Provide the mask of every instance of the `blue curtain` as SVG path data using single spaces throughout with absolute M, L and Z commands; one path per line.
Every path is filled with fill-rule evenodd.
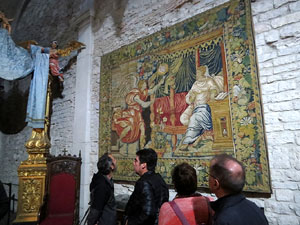
M 196 79 L 196 67 L 195 52 L 191 51 L 178 56 L 182 58 L 182 63 L 177 73 L 171 75 L 175 75 L 175 93 L 188 92 L 191 88 Z M 207 65 L 209 69 L 209 75 L 216 75 L 222 71 L 222 59 L 221 48 L 219 44 L 211 44 L 213 45 L 202 47 L 204 48 L 199 48 L 200 54 L 200 65 Z M 164 84 L 156 93 L 156 98 L 170 95 L 163 92 Z M 162 62 L 169 64 L 169 68 L 175 60 L 174 58 Z
M 206 48 L 200 49 L 200 65 L 207 65 L 209 69 L 209 74 L 218 74 L 222 69 L 222 58 L 221 49 L 220 45 L 213 45 Z
M 184 92 L 188 92 L 191 88 L 196 79 L 196 73 L 195 56 L 194 52 L 190 52 L 189 54 L 183 56 L 183 61 L 181 66 L 178 72 L 175 76 L 176 77 L 175 81 L 176 83 L 176 87 L 175 92 L 178 93 Z

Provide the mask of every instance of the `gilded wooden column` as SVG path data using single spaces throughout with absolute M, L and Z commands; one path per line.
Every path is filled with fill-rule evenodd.
M 31 222 L 37 221 L 39 209 L 42 203 L 45 190 L 47 169 L 47 165 L 46 160 L 49 154 L 49 150 L 51 145 L 49 139 L 50 114 L 51 98 L 51 88 L 52 77 L 49 76 L 46 105 L 45 118 L 45 129 L 33 129 L 31 135 L 29 139 L 25 144 L 28 154 L 28 160 L 22 161 L 18 169 L 19 183 L 17 216 L 14 223 Z

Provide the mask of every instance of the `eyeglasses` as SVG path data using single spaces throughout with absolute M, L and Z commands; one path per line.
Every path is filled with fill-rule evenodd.
M 212 175 L 205 170 L 206 171 L 202 171 L 208 176 L 210 176 L 214 178 L 214 179 L 218 179 L 218 178 Z

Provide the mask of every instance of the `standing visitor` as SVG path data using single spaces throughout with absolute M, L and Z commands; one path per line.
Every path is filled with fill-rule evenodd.
M 116 162 L 115 158 L 111 155 L 106 153 L 99 158 L 97 165 L 98 169 L 98 173 L 94 174 L 92 181 L 90 185 L 91 197 L 91 205 L 89 214 L 87 218 L 88 225 L 96 225 L 94 224 L 103 225 L 116 225 L 116 204 L 114 194 L 114 184 L 112 179 L 113 173 L 116 169 Z
M 221 225 L 225 224 L 230 225 L 267 225 L 268 222 L 262 210 L 254 203 L 246 199 L 242 192 L 245 182 L 245 170 L 242 164 L 234 158 L 225 154 L 214 157 L 211 161 L 210 167 L 209 182 L 210 191 L 214 193 L 219 199 L 211 203 L 211 207 L 216 212 L 213 219 L 214 225 Z
M 196 170 L 191 166 L 187 163 L 183 163 L 178 165 L 173 169 L 172 174 L 172 181 L 177 194 L 173 201 L 164 203 L 160 209 L 159 220 L 159 225 L 176 225 L 187 224 L 192 225 L 203 224 L 211 224 L 212 215 L 212 211 L 209 204 L 209 199 L 196 192 L 197 188 L 197 177 Z
M 125 224 L 130 225 L 151 225 L 158 224 L 158 216 L 160 207 L 163 203 L 168 201 L 169 197 L 169 193 L 167 185 L 159 173 L 155 173 L 155 169 L 157 162 L 157 153 L 152 149 L 143 149 L 136 152 L 136 157 L 134 161 L 134 171 L 141 177 L 137 181 L 135 185 L 134 190 L 126 206 L 125 213 Z

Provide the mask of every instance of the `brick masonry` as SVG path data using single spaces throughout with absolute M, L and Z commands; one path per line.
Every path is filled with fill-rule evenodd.
M 300 105 L 300 95 L 299 91 L 300 81 L 299 71 L 300 65 L 300 0 L 257 0 L 251 3 L 253 18 L 262 97 L 273 193 L 270 198 L 252 198 L 258 205 L 265 208 L 265 213 L 271 225 L 293 225 L 300 224 Z M 63 44 L 77 37 L 77 30 L 70 21 L 86 9 L 86 5 L 91 2 L 90 6 L 93 16 L 91 20 L 94 39 L 94 46 L 92 70 L 90 77 L 90 105 L 88 125 L 91 139 L 86 144 L 90 146 L 90 160 L 85 164 L 88 168 L 90 178 L 95 170 L 98 151 L 99 107 L 99 88 L 101 56 L 105 54 L 176 23 L 226 2 L 225 0 L 122 0 L 85 1 L 75 0 L 61 1 L 55 0 L 42 5 L 41 1 L 32 0 L 28 5 L 19 22 L 13 36 L 16 41 L 34 39 L 45 45 L 55 38 Z M 51 123 L 51 154 L 59 154 L 65 148 L 72 153 L 73 146 L 74 112 L 77 110 L 75 106 L 76 62 L 65 73 L 65 80 L 64 99 L 54 99 Z M 24 144 L 30 134 L 31 129 L 27 127 L 15 135 L 6 135 L 0 132 L 0 161 L 1 165 L 0 179 L 4 182 L 18 183 L 17 168 L 22 160 L 26 159 L 27 155 Z M 129 195 L 133 188 L 129 185 L 116 185 L 116 195 Z M 81 215 L 87 206 L 81 204 Z M 14 185 L 13 192 L 17 194 L 17 186 Z M 36 19 L 32 20 L 32 14 Z M 173 190 L 170 196 L 174 196 Z

